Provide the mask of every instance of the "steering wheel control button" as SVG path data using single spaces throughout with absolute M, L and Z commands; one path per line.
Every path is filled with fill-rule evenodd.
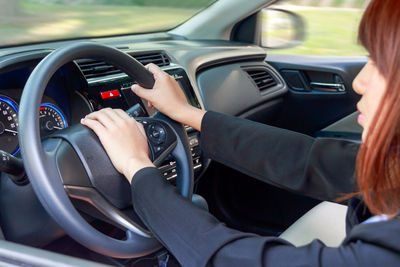
M 160 136 L 160 132 L 156 130 L 153 130 L 152 134 L 154 138 L 159 138 Z
M 158 168 L 161 164 L 172 160 L 171 154 L 177 143 L 176 135 L 169 125 L 160 120 L 153 118 L 150 117 L 146 118 L 134 118 L 137 120 L 141 120 L 145 130 L 152 156 L 152 161 Z
M 149 138 L 153 143 L 159 145 L 165 142 L 166 138 L 166 132 L 163 126 L 157 123 L 153 123 L 148 126 L 147 131 Z
M 112 91 L 101 92 L 100 95 L 103 100 L 119 97 L 121 96 L 118 90 L 110 90 Z

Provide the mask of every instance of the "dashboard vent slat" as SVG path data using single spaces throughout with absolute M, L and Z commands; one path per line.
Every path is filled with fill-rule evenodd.
M 266 91 L 266 90 L 275 86 L 278 84 L 276 80 L 267 69 L 262 69 L 258 68 L 252 69 L 246 69 L 248 68 L 244 69 L 257 86 L 258 88 L 262 93 Z
M 120 70 L 113 66 L 105 62 L 97 60 L 85 59 L 80 59 L 82 60 L 77 60 L 77 62 L 80 68 L 86 79 L 90 79 L 102 77 L 117 74 L 122 73 Z
M 137 55 L 133 55 L 133 57 L 144 65 L 151 63 L 153 63 L 159 66 L 159 67 L 166 66 L 170 65 L 170 61 L 168 57 L 164 54 L 162 53 L 155 53 L 157 54 L 151 53 L 153 54 L 145 54 Z
M 86 79 L 91 79 L 109 76 L 111 75 L 122 74 L 123 72 L 117 68 L 105 62 L 97 60 L 87 59 L 81 59 L 76 61 L 80 68 Z M 159 52 L 153 52 L 149 53 L 144 53 L 135 55 L 135 54 L 131 55 L 133 57 L 144 65 L 151 63 L 153 63 L 161 67 L 170 65 L 170 60 L 165 53 Z

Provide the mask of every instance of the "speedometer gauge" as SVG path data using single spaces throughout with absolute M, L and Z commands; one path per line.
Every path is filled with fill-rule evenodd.
M 65 128 L 69 126 L 68 125 L 64 115 L 60 109 L 54 105 L 47 103 L 43 103 L 45 104 L 41 104 L 39 114 L 40 124 L 40 128 L 41 138 L 45 137 L 54 132 Z
M 18 151 L 18 131 L 17 133 L 18 125 L 18 117 L 17 113 L 18 109 L 17 105 L 14 101 L 9 98 L 4 96 L 0 96 L 0 149 L 5 151 L 9 153 L 14 153 L 15 155 Z

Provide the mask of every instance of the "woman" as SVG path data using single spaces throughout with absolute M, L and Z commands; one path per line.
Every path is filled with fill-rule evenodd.
M 177 259 L 184 266 L 202 266 L 206 265 L 227 266 L 390 266 L 400 265 L 400 221 L 397 216 L 400 208 L 400 76 L 400 3 L 396 0 L 377 1 L 373 0 L 367 8 L 360 26 L 359 39 L 370 53 L 370 60 L 355 79 L 353 87 L 362 97 L 357 106 L 361 113 L 357 120 L 363 127 L 362 143 L 357 160 L 357 177 L 358 191 L 350 201 L 347 225 L 348 230 L 346 238 L 338 248 L 329 248 L 317 240 L 301 247 L 295 247 L 282 239 L 274 237 L 263 237 L 230 229 L 222 225 L 212 216 L 184 199 L 162 177 L 149 159 L 147 142 L 142 126 L 126 115 L 123 111 L 106 109 L 89 115 L 81 122 L 96 132 L 114 165 L 132 184 L 132 194 L 135 210 L 149 228 Z M 341 192 L 354 191 L 352 181 L 348 180 L 351 175 L 352 156 L 357 150 L 356 146 L 337 140 L 320 140 L 283 130 L 216 113 L 203 111 L 190 106 L 176 82 L 153 64 L 147 67 L 157 81 L 152 91 L 135 86 L 131 89 L 139 96 L 147 100 L 156 108 L 173 119 L 201 131 L 202 139 L 202 148 L 210 157 L 259 179 L 327 200 Z M 275 166 L 277 151 L 285 148 L 302 156 L 287 171 Z M 334 164 L 324 164 L 324 157 L 327 153 L 341 168 Z M 227 133 L 223 139 L 230 140 L 223 142 L 221 137 L 211 134 L 223 130 Z M 242 158 L 236 159 L 229 152 L 239 152 Z M 263 147 L 264 158 L 260 160 L 259 146 Z M 340 169 L 342 178 L 333 179 Z M 332 148 L 321 152 L 321 147 Z

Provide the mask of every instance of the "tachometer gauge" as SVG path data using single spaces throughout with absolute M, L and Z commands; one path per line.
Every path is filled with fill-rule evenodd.
M 67 121 L 66 121 L 65 117 L 62 112 L 59 108 L 52 104 L 46 103 L 42 104 L 41 104 L 39 113 L 40 125 L 40 130 L 41 136 L 42 138 L 58 130 L 60 130 L 68 127 Z
M 4 96 L 0 96 L 0 149 L 15 155 L 18 151 L 18 114 L 17 116 L 18 109 L 17 105 L 14 101 L 9 98 Z

